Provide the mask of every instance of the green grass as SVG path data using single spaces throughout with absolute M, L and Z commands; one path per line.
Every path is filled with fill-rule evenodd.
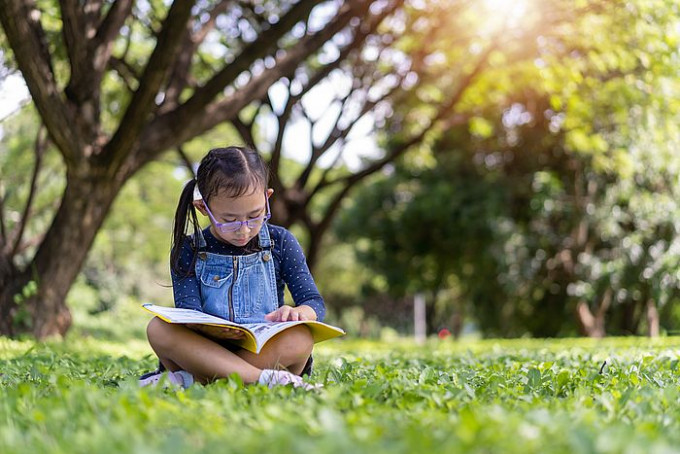
M 154 366 L 149 347 L 139 337 L 127 343 L 73 336 L 63 342 L 38 343 L 0 339 L 0 451 L 4 453 L 68 453 L 121 452 L 168 453 L 201 452 L 407 453 L 416 452 L 533 453 L 680 453 L 680 393 L 678 389 L 679 338 L 667 338 L 654 341 L 637 338 L 592 340 L 433 342 L 417 347 L 404 340 L 390 343 L 335 340 L 318 345 L 315 355 L 317 367 L 313 381 L 325 383 L 325 388 L 315 393 L 287 388 L 244 387 L 235 381 L 193 387 L 185 391 L 157 388 L 137 388 L 136 376 Z

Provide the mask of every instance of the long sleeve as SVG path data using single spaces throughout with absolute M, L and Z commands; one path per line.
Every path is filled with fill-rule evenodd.
M 310 306 L 316 312 L 318 321 L 324 320 L 326 310 L 324 301 L 318 290 L 307 264 L 306 258 L 298 241 L 288 230 L 282 229 L 282 233 L 280 239 L 280 269 L 281 277 L 287 286 L 292 296 L 295 306 L 306 305 Z
M 177 274 L 171 270 L 171 274 L 173 289 L 175 307 L 202 311 L 202 307 L 200 295 L 200 286 L 195 274 L 193 267 L 194 251 L 190 242 L 187 238 L 182 245 L 179 267 L 182 274 Z

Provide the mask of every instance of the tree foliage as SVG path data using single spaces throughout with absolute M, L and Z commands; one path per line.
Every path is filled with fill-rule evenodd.
M 594 249 L 600 224 L 590 218 L 589 205 L 616 198 L 604 190 L 635 176 L 630 144 L 660 144 L 675 134 L 677 31 L 672 21 L 678 7 L 672 2 L 615 2 L 607 0 L 537 2 L 393 1 L 170 2 L 117 0 L 93 2 L 8 0 L 0 12 L 3 72 L 19 69 L 28 85 L 39 124 L 18 122 L 2 140 L 19 141 L 0 160 L 33 177 L 4 183 L 0 197 L 0 332 L 11 334 L 29 330 L 39 337 L 66 332 L 71 319 L 63 300 L 82 267 L 96 235 L 124 185 L 154 161 L 171 159 L 176 167 L 191 167 L 207 148 L 237 140 L 255 147 L 269 158 L 276 195 L 272 207 L 277 223 L 302 229 L 311 265 L 315 264 L 328 229 L 347 197 L 366 179 L 402 160 L 393 175 L 410 178 L 397 184 L 384 183 L 401 193 L 432 186 L 440 198 L 451 197 L 453 206 L 416 199 L 453 217 L 479 216 L 479 222 L 459 226 L 477 232 L 480 248 L 488 236 L 530 246 L 505 256 L 526 265 L 523 253 L 534 250 L 570 258 L 573 269 L 563 283 L 594 280 L 576 272 L 577 258 Z M 444 253 L 415 249 L 414 256 L 427 273 L 408 272 L 412 282 L 395 281 L 395 292 L 426 285 L 435 293 L 445 282 L 461 289 L 472 264 L 496 271 L 499 263 L 490 249 L 474 262 L 475 248 L 457 240 L 446 246 L 463 255 L 449 264 Z M 599 312 L 606 295 L 579 285 L 553 303 L 565 314 L 578 302 L 584 325 Z M 160 208 L 172 204 L 147 194 L 143 184 L 133 183 L 129 193 Z M 538 326 L 549 326 L 536 318 L 534 299 L 524 298 L 516 311 Z M 515 168 L 510 161 L 521 154 L 526 133 L 537 156 L 526 156 L 526 168 Z M 380 141 L 351 160 L 349 152 L 373 133 Z M 526 295 L 510 285 L 519 282 L 509 275 L 491 285 L 511 294 Z M 546 197 L 567 199 L 559 216 L 545 206 Z M 412 207 L 402 210 L 435 226 L 426 209 Z M 468 184 L 453 186 L 437 183 L 449 171 Z M 124 262 L 105 233 L 97 243 Z M 441 152 L 466 148 L 465 158 L 439 158 Z M 530 243 L 536 225 L 553 236 Z M 482 218 L 498 210 L 506 221 L 492 224 Z M 534 212 L 507 208 L 534 201 Z M 407 268 L 390 269 L 384 257 L 385 272 L 398 276 Z M 102 268 L 84 279 L 108 275 Z M 395 227 L 392 242 L 405 240 Z M 110 226 L 119 232 L 126 230 L 113 219 Z M 489 195 L 481 205 L 467 203 Z M 149 168 L 150 179 L 163 170 Z M 559 331 L 559 326 L 550 324 L 547 333 Z M 534 180 L 548 184 L 536 191 Z M 157 252 L 156 241 L 143 242 Z M 289 166 L 290 156 L 302 164 Z M 24 155 L 29 143 L 33 158 Z
M 452 287 L 461 291 L 455 310 L 472 313 L 487 334 L 518 335 L 526 331 L 539 336 L 573 333 L 578 328 L 589 335 L 600 336 L 608 331 L 622 333 L 655 332 L 661 306 L 667 317 L 678 290 L 677 217 L 678 162 L 672 151 L 678 145 L 677 66 L 677 6 L 670 1 L 652 6 L 645 2 L 627 2 L 625 8 L 610 2 L 586 2 L 583 10 L 533 39 L 524 60 L 512 58 L 511 48 L 490 55 L 490 62 L 514 62 L 489 68 L 458 106 L 458 112 L 446 116 L 448 129 L 441 129 L 420 152 L 421 160 L 401 161 L 397 169 L 357 199 L 339 232 L 349 237 L 369 239 L 358 243 L 363 260 L 385 277 L 394 291 L 428 290 L 436 293 Z M 408 98 L 398 108 L 386 129 L 400 132 L 419 125 L 425 104 L 421 98 Z M 414 94 L 444 93 L 445 89 L 435 67 L 428 92 L 424 82 Z M 459 201 L 468 199 L 464 217 L 458 212 Z M 443 69 L 448 61 L 448 46 L 441 52 Z M 542 12 L 559 11 L 560 2 Z M 360 225 L 370 214 L 375 221 Z
M 314 264 L 322 238 L 342 203 L 358 184 L 426 139 L 427 134 L 456 105 L 486 67 L 502 40 L 500 30 L 471 31 L 481 17 L 468 2 L 433 2 L 427 5 L 390 1 L 233 3 L 104 1 L 85 4 L 69 1 L 8 1 L 0 13 L 3 30 L 3 57 L 9 68 L 18 68 L 26 81 L 49 143 L 60 153 L 67 181 L 51 223 L 39 234 L 35 252 L 24 264 L 12 251 L 4 237 L 0 263 L 2 332 L 13 333 L 28 329 L 40 337 L 64 332 L 70 324 L 70 314 L 63 302 L 109 209 L 124 184 L 149 162 L 222 124 L 230 123 L 244 141 L 269 155 L 277 196 L 272 206 L 276 221 L 286 226 L 297 224 L 305 226 L 310 263 Z M 416 95 L 416 89 L 434 76 L 426 71 L 438 65 L 440 48 L 434 45 L 451 36 L 452 28 L 461 32 L 453 52 L 462 62 L 440 80 L 455 88 L 451 92 L 422 89 L 429 93 L 420 127 L 389 132 L 392 136 L 389 152 L 375 151 L 361 156 L 363 161 L 350 167 L 346 162 L 346 144 L 361 135 L 357 124 L 368 130 L 382 127 L 394 113 L 390 103 Z M 302 171 L 291 179 L 282 178 L 283 151 L 300 158 L 298 148 L 307 150 Z M 291 123 L 306 123 L 309 132 L 303 145 Z M 18 307 L 14 297 L 30 285 L 31 290 Z M 29 325 L 15 323 L 18 312 L 27 312 Z M 441 20 L 430 27 L 422 23 L 422 15 Z M 329 108 L 318 113 L 318 101 L 325 95 Z M 404 36 L 406 30 L 418 30 L 420 37 Z M 530 26 L 525 33 L 534 36 L 539 29 Z M 515 36 L 523 35 L 521 28 L 515 27 Z

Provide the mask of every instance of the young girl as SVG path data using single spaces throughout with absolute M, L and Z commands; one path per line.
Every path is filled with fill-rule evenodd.
M 175 217 L 171 258 L 171 269 L 175 306 L 204 312 L 240 323 L 299 320 L 324 320 L 325 306 L 311 275 L 299 243 L 287 229 L 266 223 L 270 216 L 269 199 L 273 192 L 268 186 L 268 172 L 265 164 L 256 152 L 240 147 L 212 149 L 202 160 L 195 179 L 186 184 L 180 198 Z M 257 355 L 228 342 L 241 336 L 240 331 L 219 327 L 190 328 L 184 325 L 170 324 L 154 317 L 148 325 L 147 334 L 151 346 L 158 356 L 162 367 L 140 379 L 140 385 L 157 384 L 165 368 L 171 382 L 187 387 L 195 381 L 205 384 L 237 373 L 244 383 L 262 383 L 270 386 L 290 384 L 307 389 L 314 387 L 302 381 L 301 375 L 310 371 L 313 341 L 307 326 L 291 328 L 277 335 Z M 283 305 L 284 284 L 288 286 L 296 307 Z M 210 219 L 210 226 L 201 231 L 196 214 L 196 210 Z M 194 235 L 187 236 L 187 219 L 192 224 Z

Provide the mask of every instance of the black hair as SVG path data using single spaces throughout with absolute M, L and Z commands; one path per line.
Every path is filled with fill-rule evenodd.
M 206 203 L 220 192 L 225 192 L 230 197 L 237 197 L 251 193 L 261 188 L 268 189 L 268 167 L 258 153 L 249 148 L 232 146 L 231 147 L 211 149 L 202 159 L 197 172 L 196 178 L 189 181 L 185 186 L 180 196 L 174 220 L 171 253 L 171 270 L 178 275 L 182 274 L 179 261 L 183 243 L 187 235 L 189 224 L 193 226 L 193 234 L 196 235 L 200 228 L 194 205 L 194 191 L 197 185 L 200 193 Z M 193 262 L 189 272 L 193 267 Z

